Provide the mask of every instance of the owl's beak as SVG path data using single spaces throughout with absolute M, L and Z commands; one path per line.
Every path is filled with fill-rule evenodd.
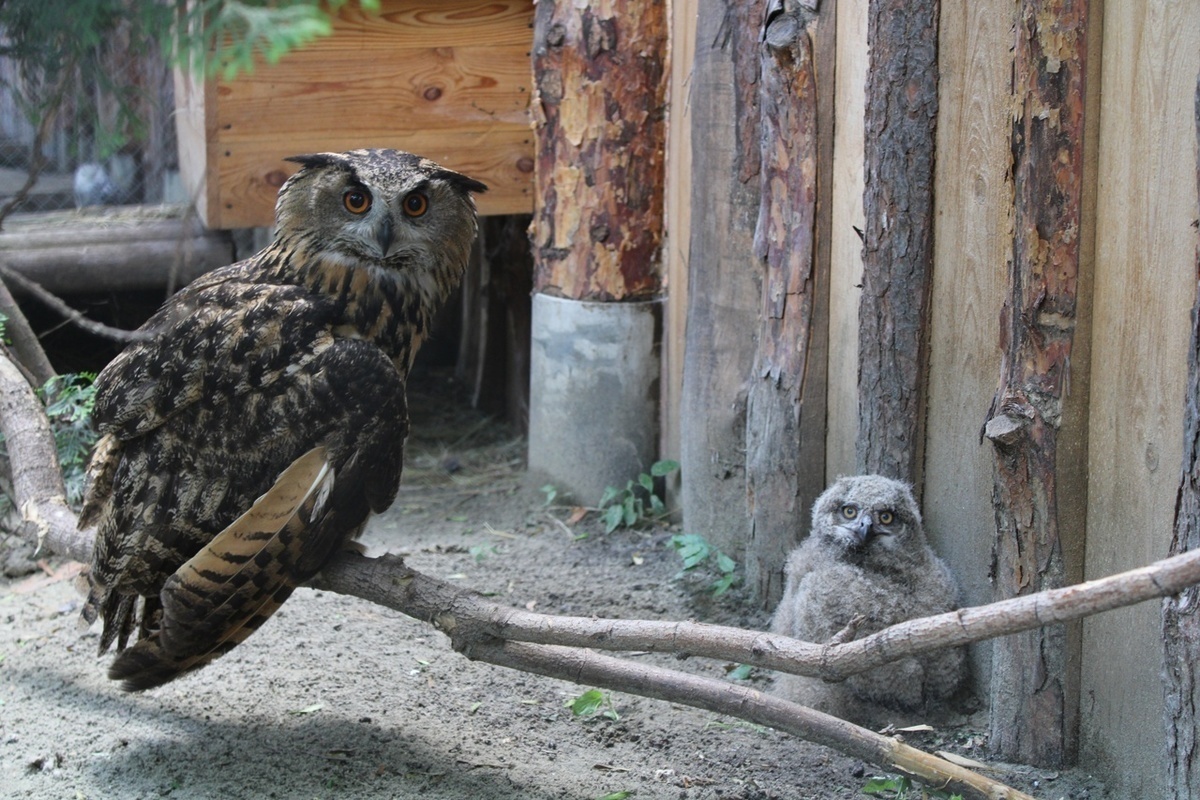
M 391 218 L 385 215 L 381 219 L 376 225 L 374 233 L 379 247 L 379 252 L 386 258 L 393 244 L 394 228 Z
M 853 522 L 845 526 L 854 535 L 856 547 L 862 547 L 868 542 L 873 533 L 873 521 L 870 514 L 863 513 Z

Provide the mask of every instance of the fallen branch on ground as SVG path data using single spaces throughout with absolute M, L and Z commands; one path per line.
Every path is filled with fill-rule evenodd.
M 976 799 L 1029 798 L 1023 793 L 889 738 L 802 706 L 742 686 L 566 647 L 651 650 L 732 660 L 805 675 L 839 678 L 918 652 L 962 644 L 1079 617 L 1173 593 L 1200 580 L 1200 550 L 1099 581 L 897 625 L 858 641 L 821 646 L 767 633 L 695 623 L 557 617 L 512 609 L 408 568 L 398 556 L 370 558 L 345 553 L 328 566 L 313 585 L 382 604 L 429 623 L 448 635 L 455 649 L 470 658 L 528 672 L 694 706 L 780 729 L 925 783 Z M 39 401 L 14 364 L 0 356 L 0 426 L 10 451 L 15 499 L 29 525 L 27 533 L 57 554 L 80 561 L 89 561 L 94 532 L 76 530 L 76 517 L 66 505 L 52 437 Z

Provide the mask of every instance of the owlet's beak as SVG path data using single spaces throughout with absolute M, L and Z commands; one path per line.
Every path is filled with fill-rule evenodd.
M 854 535 L 854 547 L 862 547 L 867 543 L 873 534 L 873 520 L 871 515 L 867 513 L 861 513 L 859 517 L 852 522 L 844 526 Z
M 374 231 L 375 237 L 379 247 L 379 251 L 382 256 L 386 257 L 393 245 L 394 227 L 390 216 L 385 215 L 381 219 L 375 226 Z

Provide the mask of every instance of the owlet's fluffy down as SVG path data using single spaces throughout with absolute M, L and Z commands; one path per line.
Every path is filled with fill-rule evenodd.
M 825 644 L 858 617 L 857 639 L 905 620 L 947 612 L 957 608 L 958 587 L 947 565 L 929 548 L 914 497 L 906 484 L 877 475 L 840 478 L 817 499 L 812 510 L 813 528 L 807 539 L 789 555 L 785 570 L 785 593 L 772 619 L 771 631 L 814 643 Z M 780 676 L 781 692 L 795 700 L 833 714 L 868 723 L 879 722 L 876 710 L 923 711 L 953 696 L 966 677 L 965 655 L 961 647 L 909 657 L 851 677 L 839 684 L 795 676 Z

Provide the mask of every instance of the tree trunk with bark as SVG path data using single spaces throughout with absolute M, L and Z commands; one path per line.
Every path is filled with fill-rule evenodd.
M 996 600 L 1026 595 L 1066 585 L 1068 567 L 1063 560 L 1063 526 L 1071 520 L 1060 520 L 1058 486 L 1070 464 L 1058 464 L 1058 437 L 1070 375 L 1070 359 L 1076 322 L 1082 200 L 1087 12 L 1087 0 L 1025 0 L 1018 9 L 1013 74 L 1014 117 L 1012 131 L 1014 202 L 1014 236 L 1009 289 L 1001 320 L 1002 378 L 984 431 L 994 446 L 994 498 L 997 529 L 992 571 Z M 1057 767 L 1074 759 L 1078 709 L 1077 658 L 1073 658 L 1066 628 L 1057 626 L 1003 639 L 994 644 L 991 703 L 991 747 L 1004 759 Z
M 859 425 L 855 460 L 859 472 L 877 473 L 920 484 L 928 336 L 928 311 L 932 282 L 933 246 L 933 186 L 938 95 L 938 0 L 870 0 L 868 11 L 870 55 L 866 89 L 863 284 L 859 314 Z
M 1163 605 L 1164 675 L 1164 719 L 1167 737 L 1165 761 L 1167 796 L 1173 800 L 1189 800 L 1200 794 L 1200 756 L 1197 732 L 1200 728 L 1197 710 L 1200 700 L 1196 680 L 1196 665 L 1200 663 L 1200 591 L 1191 586 L 1180 594 L 1166 599 Z M 1193 309 L 1184 422 L 1184 455 L 1176 506 L 1174 532 L 1169 551 L 1171 555 L 1200 550 L 1200 252 L 1197 261 L 1198 292 Z M 1200 79 L 1198 79 L 1195 101 L 1195 119 L 1198 145 L 1200 143 Z M 1200 164 L 1197 164 L 1197 184 L 1200 188 Z
M 832 3 L 821 17 L 810 11 L 787 12 L 780 3 L 768 10 L 761 53 L 760 98 L 761 126 L 761 196 L 754 245 L 764 271 L 759 315 L 757 350 L 748 383 L 746 429 L 746 487 L 751 526 L 746 548 L 746 581 L 762 606 L 772 608 L 782 595 L 784 562 L 807 528 L 807 510 L 824 484 L 825 366 L 825 327 L 816 325 L 825 301 L 818 293 L 827 289 L 827 265 L 817 264 L 817 212 L 820 188 L 828 189 L 828 163 L 821 163 L 821 134 L 833 131 L 819 111 L 819 98 L 832 87 L 818 85 L 817 40 L 833 36 Z
M 663 231 L 663 192 L 665 163 L 667 15 L 663 0 L 635 0 L 560 2 L 545 1 L 536 5 L 533 62 L 537 94 L 533 106 L 538 118 L 534 233 L 535 291 L 571 299 L 603 301 L 652 299 L 662 292 L 662 275 L 660 259 Z
M 680 411 L 682 484 L 680 496 L 685 529 L 707 538 L 727 552 L 742 552 L 749 532 L 745 469 L 747 380 L 755 355 L 755 333 L 761 297 L 761 267 L 754 257 L 753 236 L 760 203 L 759 75 L 759 32 L 763 21 L 764 1 L 699 0 L 695 54 L 690 95 L 694 159 L 692 176 L 687 327 Z

